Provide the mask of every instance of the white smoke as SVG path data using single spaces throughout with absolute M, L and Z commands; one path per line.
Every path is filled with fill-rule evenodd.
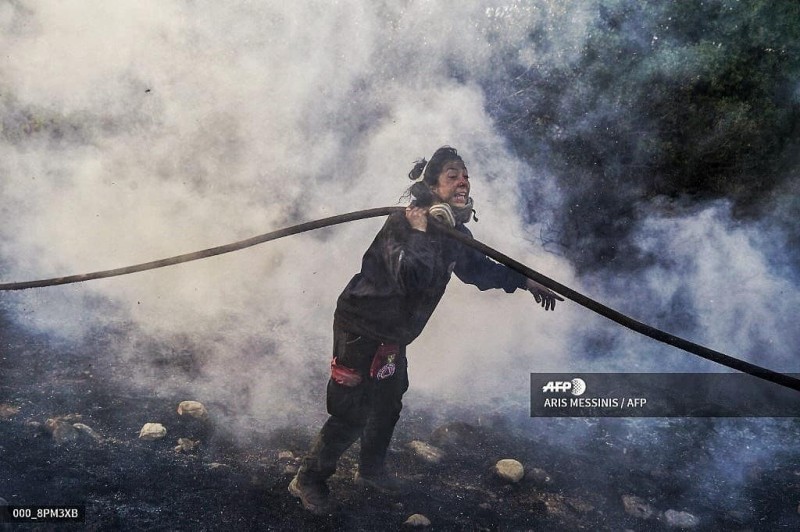
M 539 2 L 532 3 L 367 1 L 230 3 L 157 1 L 0 3 L 0 84 L 1 252 L 4 281 L 28 280 L 125 266 L 227 243 L 302 221 L 365 208 L 395 204 L 409 183 L 405 177 L 414 160 L 447 143 L 459 149 L 469 166 L 480 222 L 470 226 L 477 238 L 569 286 L 657 326 L 688 306 L 675 334 L 776 367 L 798 342 L 789 319 L 799 297 L 796 285 L 771 269 L 754 229 L 734 228 L 721 207 L 673 218 L 656 215 L 639 231 L 641 249 L 658 257 L 655 268 L 635 278 L 574 278 L 569 265 L 534 242 L 539 229 L 522 223 L 520 182 L 531 184 L 544 198 L 542 222 L 568 214 L 554 210 L 561 198 L 546 168 L 530 168 L 513 155 L 487 111 L 487 96 L 480 84 L 503 60 L 545 72 L 578 57 L 595 13 L 590 2 Z M 117 378 L 153 389 L 190 386 L 198 397 L 230 402 L 243 413 L 279 423 L 324 413 L 323 393 L 334 304 L 382 221 L 368 220 L 309 235 L 297 236 L 229 255 L 125 277 L 5 295 L 5 305 L 24 326 L 74 340 L 104 327 L 126 330 L 114 346 Z M 525 403 L 531 371 L 680 368 L 687 356 L 652 344 L 566 301 L 552 313 L 542 312 L 528 294 L 483 293 L 454 281 L 424 334 L 410 347 L 411 401 L 423 394 L 477 404 L 494 399 Z M 203 370 L 188 381 L 150 365 L 171 350 L 193 353 Z M 591 347 L 597 339 L 608 338 L 607 350 L 597 354 Z
M 686 212 L 653 212 L 633 235 L 639 254 L 651 257 L 652 266 L 639 272 L 622 276 L 595 276 L 583 279 L 589 290 L 604 294 L 604 303 L 639 320 L 702 345 L 761 366 L 785 372 L 794 372 L 793 356 L 800 339 L 797 328 L 793 326 L 793 310 L 800 302 L 800 291 L 791 273 L 776 266 L 774 257 L 769 251 L 776 244 L 772 240 L 780 235 L 766 233 L 757 224 L 749 225 L 733 221 L 728 202 L 718 202 Z M 585 332 L 594 331 L 613 346 L 610 351 L 602 353 L 587 351 L 587 355 L 595 360 L 596 370 L 641 371 L 726 372 L 730 369 L 676 349 L 662 345 L 625 329 L 609 326 L 607 321 L 584 327 Z
M 531 25 L 568 23 L 574 33 L 573 51 L 579 49 L 582 25 L 574 20 L 580 6 L 500 7 L 492 3 L 425 2 L 253 3 L 124 2 L 41 2 L 25 7 L 7 2 L 0 7 L 3 136 L 0 151 L 2 173 L 4 281 L 26 280 L 120 267 L 214 246 L 318 217 L 395 203 L 409 184 L 405 177 L 414 160 L 447 143 L 458 148 L 469 164 L 482 222 L 473 228 L 479 238 L 570 279 L 569 266 L 529 244 L 518 216 L 518 181 L 542 179 L 512 156 L 487 113 L 484 93 L 474 81 L 489 72 L 498 49 L 532 62 L 536 50 L 519 47 Z M 106 326 L 126 331 L 115 344 L 116 378 L 156 390 L 187 385 L 181 377 L 149 364 L 172 351 L 188 352 L 204 366 L 189 384 L 198 396 L 233 403 L 244 412 L 279 423 L 308 411 L 318 416 L 330 348 L 330 328 L 337 295 L 360 266 L 360 258 L 382 221 L 370 220 L 312 235 L 297 236 L 231 255 L 125 277 L 6 295 L 6 303 L 21 324 L 57 337 L 77 339 Z M 412 354 L 412 378 L 421 390 L 442 388 L 441 373 L 453 372 L 443 392 L 466 398 L 462 369 L 491 354 L 498 364 L 486 380 L 496 387 L 512 367 L 524 374 L 537 366 L 536 357 L 561 357 L 569 311 L 545 317 L 528 295 L 486 295 L 455 288 Z M 526 381 L 510 384 L 524 395 Z

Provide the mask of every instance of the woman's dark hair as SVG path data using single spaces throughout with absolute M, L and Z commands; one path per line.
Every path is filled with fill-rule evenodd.
M 436 199 L 430 188 L 435 187 L 438 183 L 438 178 L 441 173 L 444 166 L 447 162 L 456 161 L 463 162 L 463 160 L 455 148 L 448 146 L 444 146 L 437 149 L 429 161 L 422 159 L 415 161 L 414 166 L 408 175 L 409 179 L 417 181 L 422 175 L 422 180 L 415 183 L 409 188 L 408 192 L 414 199 L 414 204 L 422 207 L 426 207 L 432 205 Z

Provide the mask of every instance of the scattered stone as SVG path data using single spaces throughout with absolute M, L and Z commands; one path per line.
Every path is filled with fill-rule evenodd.
M 284 475 L 295 475 L 298 471 L 298 466 L 294 464 L 287 464 L 284 468 L 284 472 L 283 470 Z
M 45 422 L 44 427 L 46 431 L 50 434 L 55 442 L 60 444 L 77 440 L 80 434 L 78 430 L 74 428 L 72 424 L 66 422 L 58 418 L 50 418 Z
M 74 423 L 72 426 L 80 433 L 88 437 L 92 440 L 97 443 L 103 442 L 103 438 L 99 434 L 86 424 L 80 423 Z
M 493 471 L 496 476 L 505 481 L 513 483 L 519 482 L 524 477 L 524 467 L 519 461 L 512 459 L 501 459 L 495 465 Z
M 198 445 L 200 440 L 192 440 L 188 438 L 179 438 L 177 442 L 179 444 L 173 449 L 177 452 L 181 452 L 188 453 L 193 452 Z
M 415 440 L 406 444 L 406 446 L 414 455 L 416 457 L 422 461 L 431 464 L 437 464 L 441 462 L 444 457 L 444 452 L 440 449 L 423 441 Z
M 492 508 L 491 504 L 487 502 L 484 502 L 479 504 L 479 508 L 483 510 L 489 510 Z
M 393 504 L 393 508 L 399 511 L 402 511 L 404 508 L 404 506 L 402 502 L 397 502 Z
M 551 476 L 544 470 L 540 468 L 532 468 L 525 476 L 535 483 L 540 485 L 551 484 L 552 480 Z
M 139 434 L 139 438 L 145 440 L 155 440 L 160 439 L 165 437 L 167 432 L 165 427 L 159 423 L 146 423 L 141 429 Z
M 206 408 L 202 403 L 195 401 L 183 401 L 178 405 L 177 412 L 180 415 L 186 415 L 197 419 L 206 420 L 208 417 L 208 412 Z
M 644 500 L 638 497 L 629 495 L 626 495 L 622 497 L 622 498 L 626 514 L 645 520 L 652 518 L 656 514 L 656 510 Z
M 588 513 L 594 510 L 594 506 L 586 501 L 582 499 L 576 498 L 566 498 L 566 504 L 578 512 L 583 513 Z
M 295 460 L 295 454 L 290 451 L 280 451 L 278 455 L 278 459 L 281 460 Z
M 421 514 L 413 514 L 402 524 L 405 526 L 415 528 L 425 528 L 431 526 L 431 521 L 425 516 Z
M 213 462 L 208 464 L 209 469 L 215 470 L 217 469 L 226 468 L 229 466 L 226 464 L 215 462 Z
M 20 408 L 7 404 L 0 403 L 0 420 L 7 420 L 13 417 L 19 412 Z
M 667 525 L 674 528 L 689 529 L 697 527 L 699 524 L 699 519 L 690 513 L 681 511 L 669 510 L 663 513 Z

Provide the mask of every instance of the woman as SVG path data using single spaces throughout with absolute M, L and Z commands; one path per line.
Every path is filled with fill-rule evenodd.
M 465 283 L 473 284 L 481 290 L 501 288 L 510 293 L 521 287 L 529 290 L 547 311 L 554 309 L 556 299 L 564 301 L 548 289 L 448 237 L 428 221 L 429 214 L 450 222 L 458 231 L 471 235 L 465 225 L 474 213 L 467 168 L 455 149 L 445 145 L 436 151 L 429 161 L 418 161 L 408 176 L 417 182 L 408 190 L 414 201 L 404 212 L 391 215 L 363 257 L 361 271 L 352 278 L 338 299 L 334 320 L 334 340 L 330 379 L 327 386 L 327 410 L 330 415 L 288 489 L 306 508 L 315 513 L 325 512 L 328 504 L 327 480 L 335 471 L 338 458 L 357 438 L 362 440 L 355 483 L 387 491 L 397 491 L 397 478 L 386 474 L 384 467 L 385 456 L 402 407 L 402 397 L 408 386 L 406 347 L 420 334 L 442 296 L 452 273 Z

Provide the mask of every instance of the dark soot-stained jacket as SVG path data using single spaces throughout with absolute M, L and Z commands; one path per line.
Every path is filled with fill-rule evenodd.
M 525 286 L 526 277 L 488 258 L 479 252 L 452 239 L 429 224 L 427 233 L 412 229 L 403 212 L 391 214 L 362 259 L 362 270 L 352 278 L 338 299 L 334 322 L 350 332 L 390 343 L 409 344 L 420 334 L 441 298 L 453 271 L 462 282 L 474 285 L 483 291 L 492 288 L 501 288 L 510 293 Z M 462 224 L 457 224 L 456 230 L 471 236 L 470 231 Z

